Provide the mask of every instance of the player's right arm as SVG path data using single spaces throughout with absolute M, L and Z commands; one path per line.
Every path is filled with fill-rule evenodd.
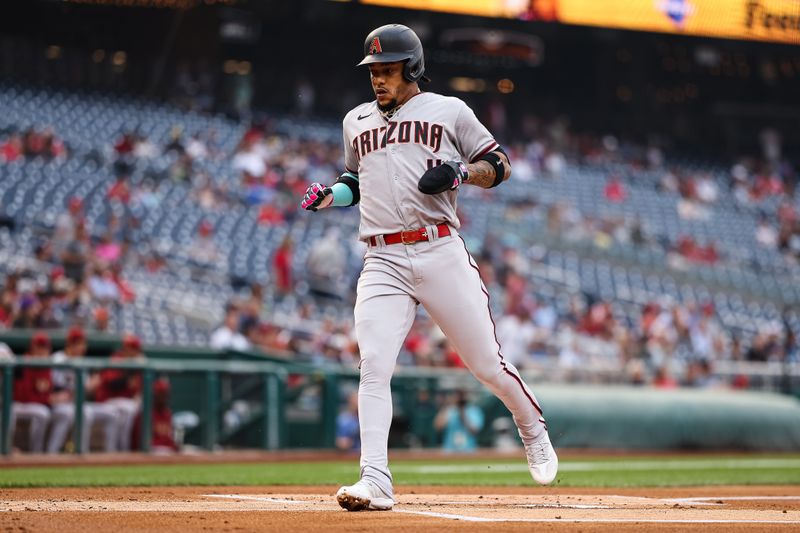
M 360 199 L 358 175 L 357 171 L 353 170 L 358 168 L 358 160 L 352 146 L 347 137 L 347 122 L 352 110 L 345 118 L 343 122 L 343 137 L 345 166 L 346 171 L 339 176 L 334 184 L 330 186 L 326 186 L 319 183 L 313 183 L 309 186 L 301 203 L 302 208 L 311 211 L 315 211 L 332 206 L 352 206 L 357 204 Z
M 307 189 L 304 197 L 301 203 L 301 208 L 311 211 L 317 211 L 332 206 L 350 206 L 355 205 L 359 202 L 360 198 L 358 182 L 358 175 L 349 171 L 347 171 L 338 177 L 335 183 L 330 187 L 317 183 L 313 183 Z

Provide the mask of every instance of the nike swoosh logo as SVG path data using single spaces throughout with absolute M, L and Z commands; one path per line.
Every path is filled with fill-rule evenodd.
M 357 118 L 357 120 L 361 120 L 366 118 L 370 116 L 371 116 L 372 113 L 370 113 L 368 114 L 363 116 L 359 115 Z

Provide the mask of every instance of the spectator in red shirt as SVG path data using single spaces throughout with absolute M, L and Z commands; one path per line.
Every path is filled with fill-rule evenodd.
M 131 191 L 127 181 L 127 175 L 121 174 L 107 192 L 107 198 L 110 200 L 116 199 L 123 204 L 127 205 L 130 201 L 131 197 Z
M 275 283 L 277 291 L 280 295 L 287 295 L 293 290 L 292 267 L 292 258 L 293 244 L 290 236 L 288 234 L 283 240 L 273 257 L 273 268 Z
M 93 329 L 94 331 L 103 333 L 108 332 L 109 320 L 110 318 L 108 308 L 101 306 L 96 308 L 95 309 L 93 315 L 94 324 Z
M 413 326 L 404 343 L 404 348 L 412 355 L 415 366 L 434 366 L 434 362 L 432 359 L 433 346 L 427 330 L 429 324 L 425 321 L 417 320 Z
M 42 135 L 43 151 L 42 153 L 46 159 L 60 158 L 66 156 L 66 147 L 63 141 L 56 136 L 52 128 L 48 127 L 43 131 Z
M 125 133 L 116 143 L 114 146 L 114 150 L 121 156 L 125 156 L 131 154 L 134 150 L 136 146 L 136 136 L 132 133 Z
M 604 302 L 596 302 L 589 308 L 579 324 L 579 331 L 589 336 L 598 337 L 608 340 L 613 337 L 613 328 L 614 324 L 613 317 L 609 304 Z
M 791 225 L 798 221 L 798 216 L 797 211 L 789 199 L 785 199 L 779 206 L 777 210 L 777 215 L 778 219 L 782 225 Z
M 31 452 L 40 453 L 44 451 L 46 433 L 52 417 L 50 407 L 54 400 L 51 373 L 50 368 L 28 367 L 17 368 L 14 381 L 13 394 L 14 403 L 12 407 L 10 439 L 12 443 L 17 419 L 29 420 L 29 446 Z M 22 359 L 45 358 L 49 356 L 51 347 L 49 336 L 43 332 L 37 332 L 32 336 L 29 351 Z
M 43 135 L 39 133 L 35 129 L 31 128 L 26 131 L 23 137 L 23 149 L 26 156 L 33 158 L 42 155 L 45 149 L 45 139 Z
M 12 162 L 18 160 L 23 154 L 23 146 L 21 138 L 18 134 L 12 134 L 7 141 L 0 145 L 0 156 L 4 162 Z
M 136 298 L 136 294 L 132 286 L 124 279 L 122 271 L 122 263 L 116 263 L 111 268 L 112 278 L 118 289 L 119 290 L 120 300 L 123 304 L 133 302 Z
M 699 261 L 701 256 L 700 248 L 691 236 L 685 235 L 679 238 L 677 246 L 678 253 L 684 257 L 692 261 Z
M 18 273 L 12 272 L 6 276 L 3 286 L 0 289 L 0 325 L 7 327 L 11 326 L 14 319 L 14 309 L 17 304 L 17 300 L 19 296 L 18 283 L 20 277 Z
M 259 224 L 266 225 L 279 225 L 286 221 L 282 212 L 274 204 L 268 203 L 261 206 L 257 220 Z
M 447 367 L 456 368 L 466 368 L 466 366 L 454 347 L 452 345 L 447 339 L 443 339 L 440 344 L 442 349 L 444 353 L 444 357 L 445 361 Z
M 661 309 L 658 303 L 648 302 L 643 308 L 641 314 L 640 327 L 642 336 L 645 338 L 649 338 L 651 328 L 661 313 Z
M 700 261 L 712 264 L 717 262 L 719 259 L 719 254 L 716 248 L 713 243 L 711 243 L 704 247 L 700 247 L 698 251 L 699 252 L 698 259 Z
M 618 175 L 612 175 L 605 186 L 604 193 L 605 196 L 608 201 L 614 203 L 621 203 L 625 201 L 627 197 L 627 193 L 621 180 Z
M 671 376 L 669 370 L 665 365 L 657 369 L 656 374 L 653 381 L 653 386 L 657 388 L 664 389 L 674 389 L 678 387 L 678 382 Z
M 7 305 L 0 301 L 0 329 L 6 328 L 10 326 L 11 318 L 12 314 L 10 306 Z

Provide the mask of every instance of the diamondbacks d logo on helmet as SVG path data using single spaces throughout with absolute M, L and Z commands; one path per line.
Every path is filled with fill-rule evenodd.
M 378 54 L 382 53 L 382 49 L 379 37 L 375 36 L 377 37 L 374 37 L 370 46 L 369 53 L 371 55 Z

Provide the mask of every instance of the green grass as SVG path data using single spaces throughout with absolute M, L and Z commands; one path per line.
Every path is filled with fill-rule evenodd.
M 354 481 L 358 473 L 357 460 L 332 462 L 296 462 L 232 464 L 204 464 L 3 468 L 0 472 L 0 487 L 9 487 L 208 485 L 285 485 L 340 484 Z M 756 455 L 752 456 L 652 457 L 575 459 L 562 461 L 557 486 L 608 487 L 681 486 L 737 484 L 800 484 L 800 455 Z M 391 463 L 396 485 L 452 485 L 529 486 L 533 484 L 523 461 L 496 461 L 454 457 L 440 460 L 405 460 Z

